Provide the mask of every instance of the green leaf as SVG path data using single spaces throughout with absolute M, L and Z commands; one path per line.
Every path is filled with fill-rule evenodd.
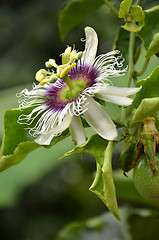
M 141 80 L 137 82 L 136 87 L 138 87 L 142 86 L 142 89 L 137 93 L 133 102 L 133 103 L 136 108 L 140 105 L 141 101 L 145 98 L 150 98 L 159 97 L 159 67 L 156 67 L 152 73 L 145 79 Z
M 25 109 L 23 112 L 19 109 L 12 109 L 14 110 L 9 110 L 5 112 L 4 119 L 4 136 L 3 143 L 1 148 L 0 161 L 0 171 L 2 171 L 9 167 L 10 167 L 17 164 L 23 160 L 29 153 L 40 147 L 42 146 L 36 143 L 35 144 L 33 137 L 29 134 L 27 130 L 25 129 L 26 125 L 22 124 L 19 124 L 17 121 L 18 117 L 23 113 L 27 114 L 31 111 L 29 109 Z M 48 148 L 67 137 L 69 132 L 65 131 L 60 137 L 55 137 L 49 146 L 45 147 Z
M 125 0 L 121 2 L 120 6 L 119 13 L 118 17 L 121 18 L 125 18 L 129 16 L 129 10 L 132 3 L 132 0 Z
M 139 106 L 135 112 L 135 113 L 132 119 L 132 123 L 140 122 L 146 118 L 151 116 L 157 112 L 158 110 L 159 112 L 159 97 L 155 97 L 153 98 L 144 98 L 141 102 Z
M 5 130 L 3 144 L 2 153 L 0 154 L 7 155 L 11 155 L 19 144 L 19 143 L 24 142 L 33 142 L 33 137 L 24 129 L 24 125 L 25 127 L 27 126 L 22 124 L 18 124 L 17 120 L 18 118 L 22 113 L 23 112 L 19 109 L 13 109 L 5 112 L 4 119 L 4 128 Z M 27 114 L 28 109 L 24 112 Z
M 17 123 L 18 116 L 23 113 L 18 109 L 12 109 L 14 110 L 9 110 L 5 112 L 4 119 L 4 126 L 5 130 L 3 142 L 1 150 L 0 167 L 0 171 L 2 171 L 9 167 L 19 163 L 21 161 L 27 156 L 27 154 L 41 146 L 37 144 L 36 144 L 26 130 L 24 130 L 24 125 L 21 125 Z
M 155 34 L 148 48 L 146 57 L 149 59 L 152 55 L 157 54 L 159 51 L 159 32 Z
M 0 159 L 0 172 L 1 172 L 6 169 L 21 162 L 29 153 L 35 150 L 39 147 L 40 147 L 39 145 L 34 142 L 21 142 L 23 143 L 19 143 L 18 147 L 15 150 L 13 154 L 9 155 L 2 155 Z
M 116 194 L 113 177 L 112 166 L 112 156 L 114 147 L 114 143 L 113 142 L 109 142 L 104 154 L 104 161 L 102 169 L 102 173 L 104 188 L 104 195 L 105 201 L 109 210 L 110 210 L 119 221 L 121 221 L 118 210 L 117 200 L 116 198 Z M 92 191 L 94 190 L 92 186 Z
M 103 162 L 105 148 L 106 148 L 108 141 L 100 137 L 100 136 L 96 134 L 92 136 L 85 142 L 86 143 L 77 146 L 70 151 L 64 154 L 62 158 L 77 154 L 84 153 L 89 154 L 95 157 L 98 163 L 98 164 L 102 166 Z
M 60 10 L 59 15 L 58 23 L 61 39 L 65 39 L 64 38 L 69 31 L 78 24 L 86 17 L 92 13 L 103 4 L 104 4 L 104 1 L 102 0 L 81 0 L 73 1 L 75 0 L 70 0 L 69 3 Z
M 150 44 L 153 38 L 154 34 L 156 34 L 158 32 L 159 26 L 159 5 L 157 5 L 157 6 L 150 9 L 144 11 L 145 15 L 144 26 L 137 34 L 141 39 L 143 42 L 146 49 L 148 49 L 148 47 Z
M 87 142 L 76 147 L 70 151 L 66 153 L 63 157 L 71 156 L 72 155 L 82 153 L 86 153 L 91 155 L 95 157 L 97 162 L 97 169 L 95 178 L 90 188 L 90 190 L 94 193 L 102 200 L 109 210 L 113 213 L 116 218 L 120 221 L 120 215 L 119 217 L 117 202 L 115 193 L 115 189 L 113 179 L 111 163 L 112 158 L 113 146 L 114 142 L 109 142 L 106 140 L 100 137 L 100 136 L 96 134 L 92 136 L 91 137 L 91 138 L 87 140 Z
M 119 221 L 121 221 L 118 210 L 118 207 L 116 197 L 116 193 L 113 178 L 112 167 L 111 163 L 112 159 L 113 145 L 114 144 L 113 142 L 109 142 L 106 149 L 104 153 L 104 162 L 102 168 L 97 162 L 97 170 L 95 178 L 90 188 L 90 190 L 100 198 L 107 207 L 114 215 Z

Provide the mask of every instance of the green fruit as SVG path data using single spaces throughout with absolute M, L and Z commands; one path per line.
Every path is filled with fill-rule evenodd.
M 159 200 L 159 173 L 158 171 L 156 175 L 155 176 L 152 172 L 147 163 L 147 160 L 145 154 L 143 154 L 137 161 L 136 166 L 135 164 L 133 179 L 134 177 L 134 183 L 137 190 L 142 196 L 150 200 Z M 159 169 L 159 153 L 156 153 L 156 157 L 157 167 L 159 171 Z

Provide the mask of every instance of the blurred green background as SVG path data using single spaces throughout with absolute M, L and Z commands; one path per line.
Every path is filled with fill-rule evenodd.
M 49 240 L 54 239 L 58 232 L 66 224 L 72 221 L 76 221 L 95 216 L 108 211 L 97 197 L 92 194 L 88 189 L 92 182 L 95 169 L 95 160 L 89 155 L 72 157 L 65 159 L 59 159 L 65 152 L 73 148 L 73 144 L 70 138 L 61 142 L 51 149 L 46 150 L 41 148 L 28 155 L 25 160 L 18 165 L 10 168 L 0 174 L 0 240 Z M 58 20 L 58 12 L 65 1 L 61 0 L 56 1 L 42 0 L 15 1 L 11 0 L 4 1 L 2 0 L 0 4 L 0 112 L 0 141 L 2 141 L 3 133 L 3 117 L 5 110 L 18 107 L 16 93 L 21 91 L 24 88 L 31 88 L 33 81 L 35 81 L 35 74 L 40 68 L 44 68 L 44 64 L 49 58 L 53 58 L 60 62 L 60 55 L 68 43 L 71 47 L 75 43 L 76 49 L 83 50 L 85 45 L 79 40 L 84 37 L 84 26 L 92 26 L 97 31 L 99 38 L 99 53 L 110 51 L 113 46 L 115 37 L 118 31 L 120 24 L 117 19 L 112 13 L 104 14 L 109 11 L 107 7 L 103 6 L 83 21 L 67 35 L 64 41 L 60 40 L 57 22 Z M 112 117 L 120 116 L 120 108 L 107 104 L 107 110 Z M 147 76 L 151 71 L 159 62 L 157 58 L 153 57 L 147 71 L 144 76 Z M 115 152 L 113 166 L 118 169 L 118 157 L 121 150 L 120 147 Z M 120 189 L 122 188 L 119 180 L 118 185 L 119 196 L 126 198 Z M 120 82 L 115 80 L 117 85 L 124 85 L 125 78 L 120 78 Z M 127 204 L 128 201 L 119 200 L 120 206 Z M 138 62 L 139 70 L 143 60 L 142 57 Z M 136 200 L 138 204 L 142 199 L 137 195 L 140 200 Z M 134 192 L 135 190 L 131 184 Z

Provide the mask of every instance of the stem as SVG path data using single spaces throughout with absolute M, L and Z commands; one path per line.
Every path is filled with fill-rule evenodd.
M 128 75 L 126 83 L 126 87 L 130 87 L 132 78 L 134 71 L 134 65 L 133 54 L 134 50 L 135 38 L 135 34 L 134 32 L 130 32 L 129 47 L 129 64 Z
M 118 17 L 118 11 L 108 0 L 104 0 L 104 1 L 110 9 L 114 12 L 117 17 Z
M 141 124 L 142 123 L 137 123 L 137 125 L 133 133 L 133 136 L 136 136 L 138 132 L 139 128 Z
M 129 47 L 129 63 L 128 74 L 126 83 L 126 87 L 130 87 L 131 85 L 131 81 L 133 76 L 134 70 L 134 65 L 133 54 L 134 50 L 135 38 L 135 34 L 134 32 L 130 32 Z M 122 110 L 122 114 L 121 118 L 123 119 L 121 119 L 124 124 L 126 120 L 126 108 L 123 107 Z
M 121 119 L 122 123 L 125 124 L 126 116 L 126 109 L 123 107 L 122 106 Z
M 142 72 L 136 73 L 136 76 L 141 76 L 143 73 L 144 75 L 144 73 L 146 70 L 150 59 L 148 59 L 146 58 L 145 62 L 141 71 Z

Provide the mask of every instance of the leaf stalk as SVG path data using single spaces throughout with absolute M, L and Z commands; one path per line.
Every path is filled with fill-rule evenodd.
M 104 0 L 104 1 L 110 9 L 114 12 L 117 17 L 118 17 L 118 11 L 108 0 Z

